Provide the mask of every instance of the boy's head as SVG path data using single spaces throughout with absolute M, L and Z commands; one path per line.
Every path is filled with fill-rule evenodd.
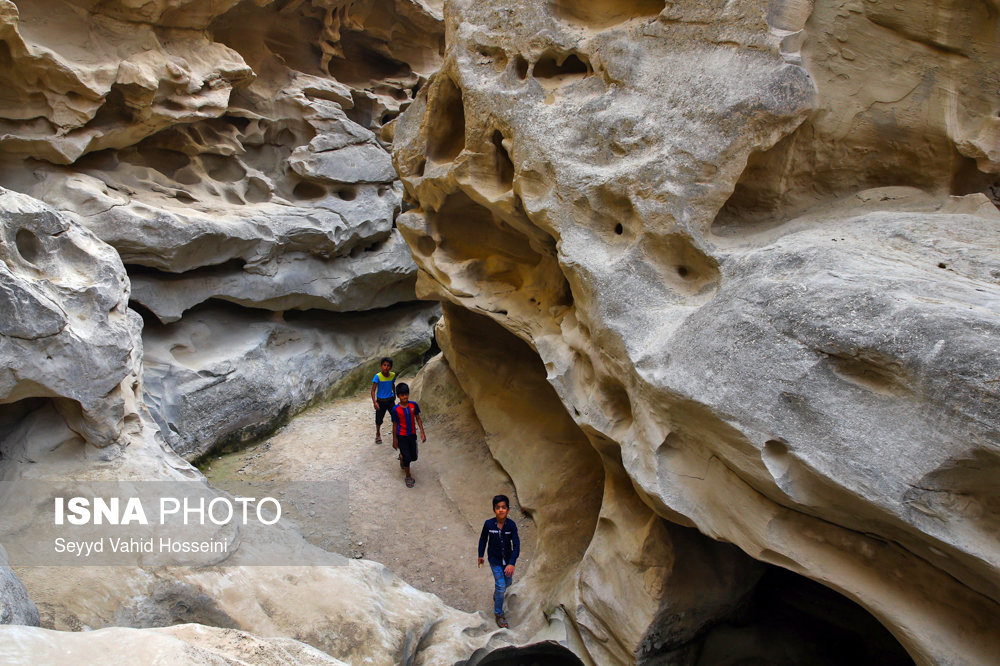
M 404 402 L 408 400 L 408 396 L 410 391 L 409 386 L 405 383 L 400 383 L 395 386 L 395 391 L 397 398 Z
M 494 496 L 492 501 L 493 509 L 498 519 L 502 519 L 505 518 L 509 510 L 509 500 L 507 496 L 502 494 L 500 495 Z
M 381 370 L 383 374 L 387 374 L 391 370 L 393 363 L 391 357 L 383 357 L 380 362 Z

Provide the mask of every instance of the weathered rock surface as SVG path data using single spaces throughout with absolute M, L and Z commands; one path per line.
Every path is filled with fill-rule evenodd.
M 697 640 L 699 631 L 658 608 L 671 595 L 669 571 L 658 569 L 650 586 L 651 562 L 664 562 L 667 527 L 639 531 L 643 510 L 736 545 L 752 557 L 810 577 L 854 599 L 881 621 L 919 663 L 987 664 L 1000 652 L 1000 552 L 995 537 L 996 492 L 984 481 L 1000 459 L 1000 407 L 995 350 L 1000 342 L 1000 263 L 996 258 L 1000 215 L 990 201 L 997 175 L 997 97 L 975 81 L 997 81 L 997 13 L 994 8 L 870 2 L 841 6 L 794 2 L 487 3 L 457 0 L 448 4 L 446 62 L 396 126 L 395 160 L 414 208 L 398 221 L 419 265 L 418 295 L 447 300 L 444 350 L 487 429 L 512 430 L 512 437 L 489 440 L 528 508 L 535 505 L 529 489 L 562 473 L 576 489 L 605 485 L 580 498 L 581 515 L 596 525 L 553 540 L 547 529 L 566 522 L 555 505 L 538 504 L 539 558 L 555 543 L 575 551 L 558 590 L 538 581 L 539 599 L 516 610 L 566 608 L 565 642 L 599 662 L 660 658 Z M 558 398 L 544 414 L 486 394 L 497 366 L 476 359 L 512 357 L 542 373 Z M 571 445 L 570 463 L 524 464 L 523 442 L 566 419 L 574 434 L 539 438 Z M 735 597 L 746 575 L 726 581 Z M 722 617 L 725 600 L 702 617 Z
M 24 585 L 9 566 L 6 551 L 0 545 L 0 625 L 21 625 L 38 626 L 40 621 L 38 610 L 29 597 Z
M 190 308 L 211 299 L 222 300 L 242 305 L 279 311 L 316 309 L 343 312 L 374 310 L 413 300 L 416 271 L 410 254 L 400 234 L 394 231 L 387 239 L 334 262 L 317 259 L 306 254 L 287 253 L 270 263 L 252 270 L 221 267 L 188 272 L 177 276 L 136 271 L 131 274 L 132 300 L 151 311 L 164 323 L 176 321 Z M 287 283 L 284 294 L 276 296 L 275 282 Z
M 118 627 L 85 632 L 62 632 L 39 628 L 11 627 L 0 628 L 0 659 L 6 664 L 64 663 L 68 662 L 120 664 L 151 663 L 194 663 L 214 665 L 257 664 L 264 666 L 295 666 L 301 664 L 311 666 L 335 666 L 345 663 L 299 641 L 286 638 L 261 638 L 236 630 L 188 624 L 143 630 Z
M 288 321 L 262 321 L 258 316 L 234 308 L 206 307 L 191 312 L 176 324 L 146 328 L 145 380 L 146 402 L 163 435 L 176 451 L 191 461 L 225 440 L 244 440 L 257 436 L 310 402 L 339 388 L 349 390 L 372 380 L 367 371 L 383 356 L 393 356 L 399 368 L 418 360 L 428 350 L 439 311 L 437 304 L 418 304 L 403 308 L 343 315 L 305 314 Z
M 229 0 L 222 2 L 87 2 L 82 1 L 0 2 L 0 52 L 7 65 L 0 76 L 7 92 L 0 106 L 0 184 L 42 200 L 85 227 L 116 249 L 135 287 L 133 303 L 150 321 L 177 322 L 191 307 L 219 299 L 254 309 L 259 321 L 286 310 L 365 311 L 414 301 L 415 264 L 393 225 L 401 204 L 401 189 L 386 148 L 394 119 L 441 60 L 441 6 L 406 0 L 288 3 Z M 336 377 L 314 366 L 320 374 L 303 380 L 313 385 L 299 397 L 313 395 Z M 37 326 L 56 326 L 54 315 L 40 311 Z M 89 438 L 113 442 L 115 433 L 105 427 Z M 276 411 L 299 408 L 285 395 Z M 98 407 L 88 404 L 83 409 L 87 420 Z M 85 391 L 98 391 L 102 384 L 91 381 Z
M 0 189 L 0 217 L 3 223 L 0 238 L 0 357 L 4 369 L 0 375 L 0 404 L 6 405 L 33 398 L 51 398 L 68 425 L 95 446 L 102 447 L 121 441 L 127 414 L 133 410 L 141 346 L 139 338 L 141 322 L 137 314 L 127 309 L 129 286 L 121 261 L 112 249 L 83 228 L 31 197 Z

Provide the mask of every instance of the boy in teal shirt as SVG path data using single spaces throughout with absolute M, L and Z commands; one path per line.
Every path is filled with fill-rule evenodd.
M 383 357 L 380 362 L 381 370 L 374 375 L 371 396 L 375 412 L 376 433 L 375 444 L 382 444 L 380 430 L 385 414 L 395 405 L 395 383 L 396 373 L 392 371 L 393 360 L 388 357 Z

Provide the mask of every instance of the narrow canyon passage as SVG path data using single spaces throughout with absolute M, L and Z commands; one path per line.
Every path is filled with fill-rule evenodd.
M 492 459 L 467 399 L 454 393 L 442 398 L 437 384 L 434 396 L 422 396 L 416 386 L 412 397 L 421 405 L 427 437 L 411 470 L 418 481 L 413 489 L 406 488 L 391 443 L 388 416 L 383 427 L 384 444 L 374 445 L 374 421 L 368 392 L 321 403 L 301 414 L 271 436 L 237 452 L 215 456 L 202 468 L 212 485 L 233 494 L 260 495 L 263 491 L 281 498 L 309 541 L 326 549 L 383 563 L 414 587 L 437 595 L 447 604 L 465 611 L 491 611 L 493 581 L 487 568 L 476 568 L 476 546 L 483 519 L 491 517 L 490 500 L 495 493 L 509 494 L 514 505 L 511 514 L 521 533 L 522 552 L 514 582 L 528 572 L 535 540 L 534 524 L 522 513 L 509 480 Z M 346 506 L 332 506 L 346 500 Z M 411 377 L 402 378 L 414 385 Z

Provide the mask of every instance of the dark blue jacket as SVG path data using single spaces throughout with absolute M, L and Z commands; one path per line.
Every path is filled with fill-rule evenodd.
M 509 517 L 505 520 L 502 529 L 498 528 L 496 517 L 484 521 L 478 548 L 478 557 L 483 557 L 484 549 L 488 554 L 488 560 L 491 566 L 497 566 L 514 565 L 519 555 L 520 544 L 516 524 Z

